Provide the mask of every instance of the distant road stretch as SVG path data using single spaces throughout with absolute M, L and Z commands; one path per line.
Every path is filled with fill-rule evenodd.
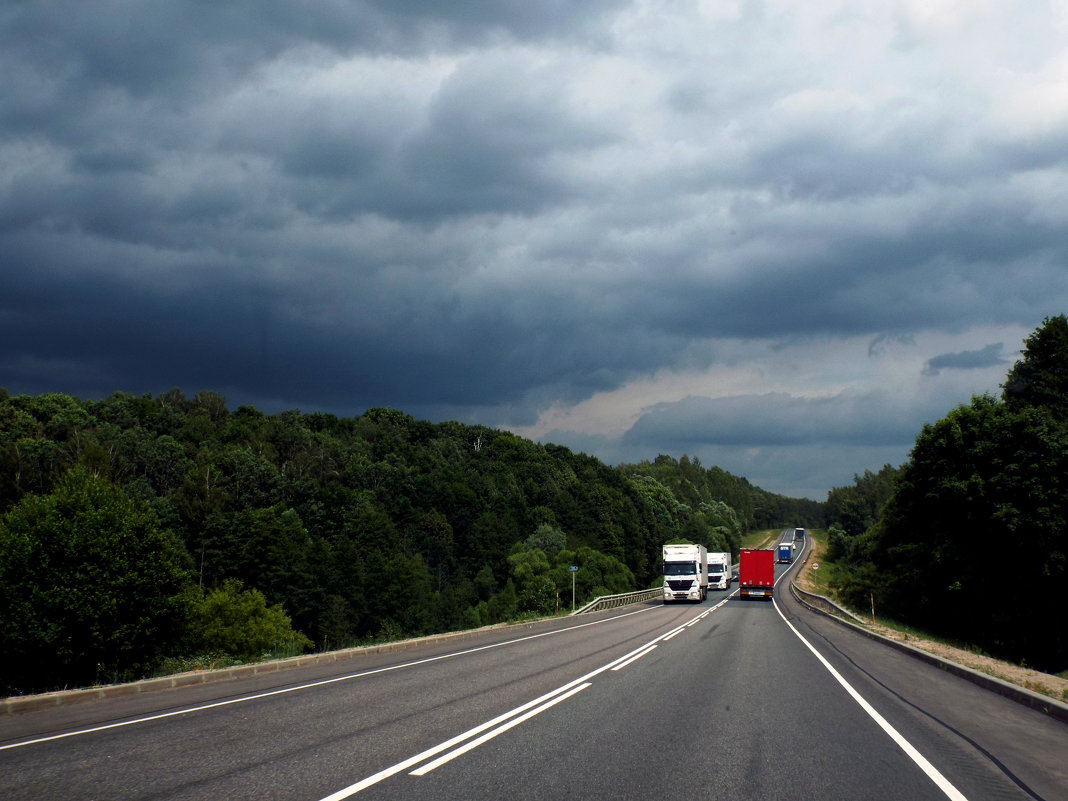
M 1068 726 L 847 630 L 797 604 L 786 590 L 787 576 L 777 584 L 775 602 L 738 600 L 732 590 L 712 591 L 703 605 L 647 606 L 488 631 L 477 637 L 222 683 L 91 702 L 0 717 L 0 799 L 58 799 L 271 799 L 319 801 L 348 799 L 602 799 L 743 798 L 758 799 L 1046 799 L 1068 798 Z M 778 565 L 780 576 L 795 566 Z

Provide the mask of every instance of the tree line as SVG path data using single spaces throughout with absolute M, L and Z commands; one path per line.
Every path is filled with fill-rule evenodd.
M 533 443 L 505 431 L 454 422 L 432 424 L 391 409 L 375 407 L 352 419 L 295 410 L 269 415 L 245 405 L 231 412 L 218 393 L 173 390 L 154 396 L 118 392 L 96 402 L 59 394 L 10 396 L 0 389 L 0 589 L 3 690 L 21 692 L 146 676 L 171 658 L 208 653 L 244 659 L 485 625 L 528 615 L 550 614 L 571 601 L 573 565 L 577 602 L 658 583 L 662 543 L 681 538 L 736 553 L 742 534 L 754 526 L 817 523 L 818 503 L 782 498 L 686 456 L 615 467 L 557 445 Z
M 1063 315 L 1047 318 L 1025 341 L 1022 357 L 1008 372 L 999 398 L 987 393 L 949 411 L 945 417 L 923 427 L 905 465 L 856 478 L 855 486 L 832 491 L 828 497 L 829 557 L 837 561 L 845 576 L 841 589 L 844 599 L 863 609 L 873 600 L 881 614 L 984 650 L 996 656 L 1055 673 L 1068 669 L 1068 630 L 1058 618 L 1068 592 L 1068 319 Z
M 1001 397 L 978 396 L 922 429 L 905 465 L 857 475 L 852 486 L 832 489 L 824 503 L 775 495 L 687 455 L 611 467 L 590 456 L 482 426 L 420 421 L 393 409 L 371 409 L 352 419 L 295 410 L 269 415 L 245 405 L 232 412 L 217 393 L 137 395 L 119 392 L 96 402 L 58 394 L 10 396 L 0 388 L 0 612 L 0 690 L 17 693 L 140 677 L 198 655 L 241 660 L 484 625 L 553 612 L 570 601 L 574 565 L 576 602 L 658 584 L 662 544 L 683 539 L 736 553 L 743 533 L 755 528 L 829 525 L 830 555 L 841 566 L 843 597 L 861 608 L 873 598 L 880 613 L 1052 672 L 1068 668 L 1064 627 L 1045 623 L 1068 587 L 1068 322 L 1063 316 L 1046 319 L 1006 378 Z

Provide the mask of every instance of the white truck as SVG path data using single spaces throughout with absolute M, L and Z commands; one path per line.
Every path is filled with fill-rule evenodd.
M 731 553 L 709 552 L 707 555 L 709 588 L 724 589 L 729 589 L 732 581 L 732 568 Z
M 663 593 L 663 602 L 682 601 L 703 601 L 707 597 L 708 581 L 707 549 L 703 546 L 694 544 L 665 544 L 663 548 L 663 572 L 664 576 Z

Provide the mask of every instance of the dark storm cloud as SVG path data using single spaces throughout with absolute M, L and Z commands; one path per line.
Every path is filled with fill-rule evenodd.
M 676 403 L 659 404 L 644 413 L 623 437 L 623 445 L 665 443 L 673 448 L 687 447 L 694 453 L 707 446 L 752 447 L 794 446 L 811 443 L 846 443 L 868 446 L 902 445 L 915 437 L 915 410 L 903 407 L 887 396 L 876 393 L 861 396 L 842 394 L 833 397 L 801 398 L 784 393 L 770 393 L 762 395 L 742 395 L 720 398 L 690 397 Z
M 696 457 L 706 466 L 716 465 L 759 486 L 792 496 L 824 500 L 829 488 L 846 486 L 867 469 L 876 471 L 886 464 L 898 466 L 905 462 L 922 424 L 937 419 L 947 411 L 937 398 L 926 398 L 922 406 L 878 392 L 812 398 L 773 393 L 715 398 L 690 397 L 676 403 L 659 404 L 646 411 L 620 439 L 601 443 L 563 432 L 555 432 L 560 441 L 575 442 L 577 446 L 597 447 L 610 461 L 635 463 L 658 453 Z
M 245 1 L 222 3 L 191 1 L 161 4 L 127 3 L 109 1 L 74 3 L 40 1 L 8 5 L 2 19 L 6 49 L 21 62 L 34 64 L 77 87 L 119 86 L 135 94 L 167 88 L 171 90 L 189 88 L 198 77 L 236 74 L 291 47 L 313 43 L 341 53 L 369 52 L 419 53 L 434 49 L 467 47 L 506 36 L 521 41 L 560 37 L 564 40 L 591 33 L 591 24 L 625 4 L 619 0 L 597 0 L 580 4 L 549 0 L 537 3 L 509 0 L 493 2 L 395 2 L 391 0 L 331 1 L 310 4 L 290 1 L 263 3 Z
M 771 471 L 759 449 L 864 448 L 864 459 L 907 440 L 930 410 L 964 388 L 941 386 L 963 375 L 985 383 L 1002 363 L 1000 348 L 970 349 L 1027 329 L 1066 304 L 1063 202 L 1068 135 L 1042 64 L 1048 32 L 1028 16 L 1016 27 L 1044 45 L 1003 56 L 1017 71 L 959 74 L 959 42 L 899 9 L 887 18 L 877 9 L 855 29 L 817 3 L 796 32 L 764 7 L 680 3 L 656 8 L 627 2 L 332 2 L 17 3 L 0 10 L 0 384 L 13 392 L 63 391 L 96 398 L 114 391 L 216 390 L 236 403 L 356 414 L 369 405 L 391 405 L 421 417 L 534 427 L 543 412 L 608 395 L 653 377 L 748 365 L 729 343 L 753 343 L 772 391 L 651 406 L 622 440 L 570 431 L 573 443 L 596 442 L 600 455 L 717 447 L 750 467 Z M 831 383 L 794 392 L 767 355 L 854 341 L 869 342 L 866 365 L 844 365 Z M 870 383 L 871 363 L 921 346 L 941 355 L 905 374 L 944 393 L 928 405 L 888 400 Z M 838 35 L 896 29 L 895 16 L 909 17 L 909 49 Z M 1003 112 L 1001 80 L 1036 72 Z M 976 47 L 1005 47 L 1001 29 L 980 27 Z M 648 396 L 612 413 L 631 421 Z
M 942 370 L 951 369 L 971 370 L 1009 364 L 1009 360 L 1003 356 L 1003 343 L 995 343 L 978 350 L 943 354 L 932 358 L 927 363 L 924 370 L 924 375 L 938 375 Z

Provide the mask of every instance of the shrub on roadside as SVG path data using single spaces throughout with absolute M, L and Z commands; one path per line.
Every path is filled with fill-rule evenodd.
M 221 652 L 246 661 L 262 658 L 266 654 L 295 654 L 311 648 L 313 644 L 304 634 L 293 629 L 289 618 L 280 605 L 268 606 L 262 593 L 254 589 L 245 589 L 239 580 L 229 578 L 219 587 L 211 591 L 197 604 L 193 618 L 192 638 L 198 652 Z

